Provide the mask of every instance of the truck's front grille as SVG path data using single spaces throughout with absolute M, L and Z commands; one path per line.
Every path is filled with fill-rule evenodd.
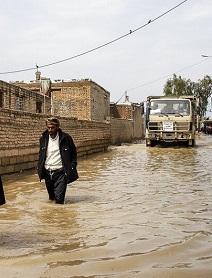
M 173 122 L 173 131 L 188 131 L 189 129 L 189 122 Z M 161 122 L 149 122 L 148 125 L 148 129 L 151 131 L 163 131 L 163 123 Z
M 163 124 L 159 122 L 149 122 L 148 127 L 149 125 L 149 130 L 160 130 L 160 124 Z M 162 125 L 161 126 L 162 128 Z

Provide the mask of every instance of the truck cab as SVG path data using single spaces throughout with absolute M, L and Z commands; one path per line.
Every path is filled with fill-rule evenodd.
M 194 146 L 197 127 L 197 112 L 196 114 L 197 103 L 196 98 L 193 96 L 167 97 L 163 96 L 150 96 L 147 98 L 146 109 L 146 146 L 155 146 L 156 144 L 168 142 L 171 143 L 182 143 L 187 146 Z

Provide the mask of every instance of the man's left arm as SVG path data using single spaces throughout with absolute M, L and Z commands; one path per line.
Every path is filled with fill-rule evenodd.
M 73 140 L 71 136 L 69 135 L 68 134 L 69 141 L 70 153 L 71 163 L 73 167 L 76 167 L 77 165 L 77 150 Z

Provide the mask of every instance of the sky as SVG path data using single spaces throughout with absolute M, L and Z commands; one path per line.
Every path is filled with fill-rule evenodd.
M 110 102 L 124 101 L 124 95 L 128 94 L 130 102 L 139 103 L 145 101 L 148 95 L 163 95 L 163 89 L 166 82 L 175 73 L 183 78 L 196 82 L 207 75 L 211 76 L 212 62 L 212 30 L 211 26 L 212 14 L 212 0 L 206 0 L 77 0 L 0 0 L 0 22 L 1 26 L 0 35 L 1 39 L 0 48 L 0 80 L 8 81 L 26 81 L 35 80 L 36 64 L 42 76 L 52 80 L 91 79 L 110 92 Z M 201 57 L 204 53 L 208 58 Z

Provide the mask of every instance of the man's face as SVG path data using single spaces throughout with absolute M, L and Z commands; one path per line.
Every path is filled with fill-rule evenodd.
M 50 136 L 54 138 L 57 134 L 58 128 L 59 130 L 59 125 L 51 124 L 53 123 L 48 123 L 47 125 L 47 129 Z

